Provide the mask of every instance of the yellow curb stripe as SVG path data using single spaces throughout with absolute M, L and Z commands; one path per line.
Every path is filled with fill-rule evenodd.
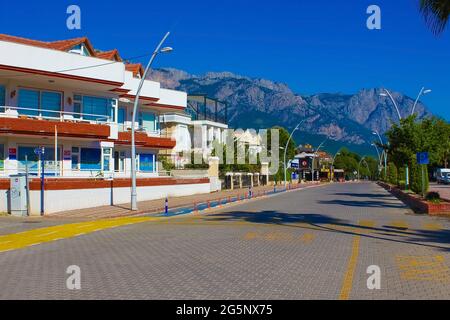
M 344 278 L 339 297 L 340 300 L 348 300 L 352 289 L 354 274 L 356 269 L 358 256 L 359 256 L 360 236 L 354 236 L 353 241 L 352 248 L 352 252 L 348 264 Z
M 107 220 L 103 220 L 66 224 L 48 227 L 40 228 L 14 234 L 4 235 L 0 237 L 0 253 L 23 248 L 43 243 L 75 237 L 102 230 L 104 230 L 126 225 L 156 220 L 161 218 L 147 217 L 140 217 L 138 218 L 132 217 L 126 218 L 119 218 Z

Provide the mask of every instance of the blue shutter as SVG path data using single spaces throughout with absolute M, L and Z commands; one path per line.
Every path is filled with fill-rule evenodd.
M 95 97 L 83 96 L 83 114 L 91 114 L 89 115 L 83 115 L 83 118 L 89 120 L 106 121 L 108 116 L 110 116 L 110 99 Z
M 59 110 L 60 112 L 61 110 L 61 93 L 55 92 L 42 92 L 41 97 L 41 109 L 44 110 L 49 110 L 58 111 L 56 112 L 42 112 L 42 116 L 47 117 L 54 117 L 56 118 L 60 116 Z
M 2 107 L 5 106 L 6 102 L 5 95 L 5 87 L 0 85 L 0 112 L 4 112 L 5 109 Z
M 25 89 L 19 89 L 18 106 L 20 108 L 24 108 L 39 109 L 39 95 L 40 97 L 39 91 L 35 90 Z M 20 114 L 37 116 L 39 115 L 39 111 L 29 110 L 20 110 L 19 108 L 18 113 Z

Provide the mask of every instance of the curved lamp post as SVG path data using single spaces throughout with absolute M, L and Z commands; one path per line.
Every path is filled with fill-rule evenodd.
M 380 93 L 379 95 L 384 97 L 389 96 L 389 97 L 393 103 L 394 106 L 397 112 L 399 120 L 403 119 L 402 118 L 397 104 L 395 100 L 391 94 L 387 89 L 382 89 L 386 92 L 384 93 Z
M 358 180 L 360 180 L 360 166 L 362 162 L 363 161 L 364 161 L 369 172 L 370 174 L 370 169 L 366 161 L 365 160 L 366 156 L 363 156 L 359 162 L 358 165 Z
M 288 145 L 290 141 L 291 140 L 294 133 L 304 121 L 303 119 L 302 121 L 297 124 L 297 125 L 292 131 L 286 144 L 284 148 L 284 162 L 283 160 L 284 168 L 284 184 L 286 188 L 287 182 L 287 170 L 286 157 L 287 153 Z
M 331 180 L 335 179 L 334 178 L 334 163 L 337 156 L 341 154 L 340 151 L 342 148 L 342 147 L 338 149 L 338 150 L 333 157 L 331 165 L 330 172 Z M 331 172 L 333 172 L 332 176 L 331 177 Z
M 412 115 L 414 114 L 415 108 L 418 102 L 420 97 L 423 95 L 430 93 L 433 90 L 429 89 L 425 89 L 425 87 L 422 87 L 415 101 L 412 109 L 411 114 Z
M 382 156 L 384 155 L 384 165 L 385 177 L 387 173 L 387 153 L 385 149 L 383 147 L 383 151 Z M 377 130 L 374 130 L 373 134 L 378 136 L 379 140 L 382 145 L 384 145 L 384 143 L 381 137 L 381 136 Z
M 313 158 L 311 168 L 312 177 L 311 181 L 313 182 L 315 181 L 314 176 L 314 161 L 316 156 L 315 156 L 318 151 L 319 151 L 322 146 L 328 139 L 328 137 L 322 141 L 319 145 L 317 149 L 315 150 L 313 154 Z
M 131 178 L 132 182 L 131 195 L 131 210 L 138 210 L 137 205 L 137 199 L 136 176 L 136 157 L 135 134 L 135 126 L 136 114 L 138 106 L 139 101 L 140 93 L 148 72 L 156 56 L 160 53 L 167 53 L 173 50 L 171 47 L 167 47 L 161 48 L 163 44 L 167 38 L 170 34 L 170 32 L 167 32 L 158 45 L 154 51 L 147 65 L 143 75 L 139 83 L 136 93 L 133 110 L 132 117 L 131 140 Z

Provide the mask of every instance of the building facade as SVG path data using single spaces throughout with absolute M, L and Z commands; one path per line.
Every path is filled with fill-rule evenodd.
M 87 190 L 96 187 L 96 182 L 82 182 L 83 179 L 94 178 L 124 179 L 119 185 L 126 189 L 119 197 L 123 203 L 128 200 L 131 167 L 136 166 L 139 187 L 155 187 L 163 185 L 178 185 L 166 193 L 157 191 L 152 194 L 140 195 L 140 201 L 168 195 L 171 191 L 175 195 L 209 191 L 204 185 L 209 181 L 179 181 L 158 177 L 158 154 L 163 150 L 172 150 L 176 145 L 176 141 L 162 131 L 160 120 L 162 115 L 177 112 L 183 113 L 187 104 L 187 93 L 165 89 L 157 82 L 145 80 L 141 92 L 135 127 L 137 156 L 135 165 L 131 163 L 131 137 L 132 111 L 137 87 L 144 73 L 141 64 L 130 64 L 123 61 L 117 50 L 97 51 L 86 37 L 60 41 L 46 42 L 0 34 L 0 178 L 5 180 L 0 183 L 1 190 L 8 190 L 7 177 L 28 170 L 30 176 L 39 176 L 43 168 L 49 183 L 54 190 L 67 189 L 70 184 L 77 190 Z M 202 187 L 180 189 L 182 184 L 199 184 Z M 6 199 L 0 199 L 0 211 L 6 211 Z M 90 206 L 108 204 L 109 200 L 91 202 Z M 39 156 L 37 151 L 43 149 L 43 154 Z

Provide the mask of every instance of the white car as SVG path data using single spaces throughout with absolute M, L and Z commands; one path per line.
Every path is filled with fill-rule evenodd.
M 450 182 L 450 169 L 439 168 L 441 169 L 437 169 L 436 174 L 437 183 L 440 184 L 440 183 L 445 184 L 449 184 Z

